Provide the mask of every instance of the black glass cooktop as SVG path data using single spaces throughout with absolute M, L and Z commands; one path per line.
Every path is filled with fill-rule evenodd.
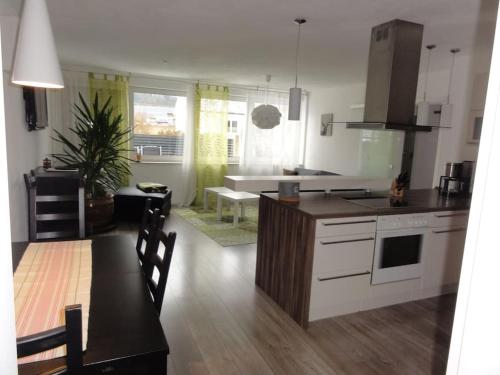
M 406 201 L 395 201 L 388 198 L 367 198 L 365 199 L 349 199 L 348 201 L 356 204 L 374 209 L 398 208 L 410 207 L 411 205 Z

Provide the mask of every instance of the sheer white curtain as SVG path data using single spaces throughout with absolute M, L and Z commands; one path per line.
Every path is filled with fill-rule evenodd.
M 301 121 L 288 121 L 288 93 L 269 92 L 267 95 L 267 104 L 273 105 L 277 107 L 281 113 L 281 120 L 280 124 L 272 129 L 261 129 L 252 124 L 251 113 L 256 106 L 266 103 L 266 93 L 254 91 L 249 93 L 248 100 L 248 117 L 245 135 L 245 142 L 243 156 L 243 160 L 240 166 L 240 172 L 245 175 L 282 175 L 282 168 L 292 169 L 303 163 L 303 150 L 305 138 L 305 126 L 307 115 L 306 111 L 307 105 L 307 96 L 303 96 L 301 116 Z
M 63 71 L 63 75 L 65 87 L 61 90 L 47 90 L 47 99 L 49 126 L 52 136 L 55 136 L 54 129 L 60 132 L 71 140 L 76 142 L 76 136 L 70 130 L 75 125 L 74 104 L 80 104 L 79 93 L 88 101 L 89 89 L 89 82 L 88 73 L 67 71 Z M 61 144 L 51 139 L 50 144 L 46 146 L 47 150 L 47 154 L 61 152 L 62 150 Z
M 189 207 L 194 200 L 196 195 L 196 177 L 194 161 L 194 107 L 195 85 L 188 85 L 187 90 L 187 107 L 186 124 L 184 136 L 184 152 L 182 164 L 182 174 L 184 190 L 180 192 L 181 198 L 180 206 Z

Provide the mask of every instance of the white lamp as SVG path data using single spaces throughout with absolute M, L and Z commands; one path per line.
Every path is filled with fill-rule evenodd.
M 295 121 L 300 120 L 300 114 L 302 94 L 302 89 L 297 87 L 298 79 L 298 63 L 299 57 L 300 39 L 300 35 L 301 25 L 307 21 L 302 18 L 298 18 L 293 21 L 298 25 L 298 30 L 296 50 L 296 68 L 295 83 L 295 87 L 290 89 L 289 98 L 289 109 L 288 120 Z
M 455 62 L 456 54 L 461 50 L 457 48 L 454 48 L 449 51 L 452 53 L 452 60 L 450 70 L 447 101 L 446 103 L 442 105 L 441 109 L 440 126 L 445 127 L 452 127 L 453 104 L 450 103 L 451 90 L 452 86 L 452 82 L 454 71 Z
M 20 23 L 16 51 L 11 79 L 12 83 L 25 86 L 49 88 L 63 88 L 64 84 L 58 58 L 52 31 L 48 12 L 45 0 L 25 0 L 24 6 Z
M 427 92 L 429 73 L 429 68 L 431 59 L 431 55 L 433 50 L 437 45 L 427 45 L 427 61 L 425 71 L 425 77 L 423 95 L 423 101 L 418 103 L 417 102 L 416 110 L 417 114 L 416 121 L 416 125 L 428 125 L 428 123 L 430 112 L 430 104 L 427 100 Z

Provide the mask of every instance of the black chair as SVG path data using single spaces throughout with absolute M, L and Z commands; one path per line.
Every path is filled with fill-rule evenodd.
M 153 233 L 151 231 L 150 239 L 144 256 L 144 260 L 142 264 L 143 269 L 152 298 L 156 309 L 160 314 L 164 295 L 176 237 L 176 232 L 171 232 L 167 235 L 162 230 L 165 219 L 163 215 L 159 217 L 158 223 Z M 165 249 L 162 255 L 159 254 L 160 246 Z
M 66 322 L 65 326 L 59 327 L 28 336 L 21 337 L 17 339 L 17 357 L 21 358 L 61 346 L 65 344 L 67 353 L 66 358 L 66 367 L 53 369 L 49 374 L 78 374 L 82 372 L 83 366 L 82 339 L 82 316 L 81 305 L 71 305 L 65 307 L 65 318 Z
M 154 225 L 154 213 L 151 209 L 152 200 L 149 197 L 145 202 L 144 212 L 139 229 L 137 241 L 136 246 L 136 250 L 141 264 L 143 261 L 145 250 L 151 231 Z

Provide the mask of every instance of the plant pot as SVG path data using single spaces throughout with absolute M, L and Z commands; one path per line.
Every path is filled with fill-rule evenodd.
M 89 235 L 108 231 L 114 228 L 113 222 L 114 202 L 113 195 L 96 198 L 85 198 L 85 219 L 86 233 Z

